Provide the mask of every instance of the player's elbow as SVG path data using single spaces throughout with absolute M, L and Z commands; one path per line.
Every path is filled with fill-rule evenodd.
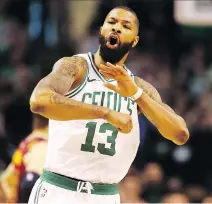
M 31 98 L 30 99 L 30 110 L 34 113 L 39 114 L 43 114 L 45 112 L 46 108 L 48 105 L 49 92 L 45 91 L 40 91 L 39 93 L 35 91 L 32 94 Z
M 173 142 L 178 145 L 183 145 L 188 141 L 189 137 L 189 132 L 187 128 L 186 127 L 184 128 L 179 128 L 179 129 L 175 134 Z
M 41 103 L 37 102 L 39 101 L 34 101 L 30 100 L 30 110 L 34 113 L 39 114 L 44 112 L 45 108 L 45 106 Z

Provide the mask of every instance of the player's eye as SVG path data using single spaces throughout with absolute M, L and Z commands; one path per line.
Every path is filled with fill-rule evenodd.
M 129 29 L 131 28 L 127 25 L 124 25 L 124 28 Z
M 115 22 L 114 21 L 110 21 L 107 23 L 111 24 L 115 24 Z

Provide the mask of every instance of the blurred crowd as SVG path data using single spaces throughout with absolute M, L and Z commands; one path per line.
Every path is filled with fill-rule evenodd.
M 154 1 L 123 1 L 125 5 L 135 10 L 140 20 L 140 42 L 137 48 L 131 51 L 127 65 L 132 72 L 150 83 L 159 91 L 163 100 L 173 108 L 176 112 L 184 117 L 189 128 L 191 137 L 188 143 L 183 146 L 177 146 L 162 138 L 152 125 L 141 114 L 139 118 L 141 127 L 141 143 L 138 154 L 133 165 L 128 174 L 120 184 L 120 189 L 122 202 L 206 202 L 212 202 L 212 162 L 209 157 L 211 155 L 212 133 L 212 46 L 211 29 L 199 29 L 178 25 L 173 16 L 173 2 L 168 0 Z M 5 0 L 0 2 L 0 139 L 0 170 L 3 171 L 9 163 L 16 146 L 32 131 L 32 117 L 29 107 L 29 97 L 36 83 L 50 71 L 55 61 L 64 56 L 70 56 L 76 53 L 95 52 L 98 47 L 98 36 L 99 28 L 109 10 L 117 5 L 119 1 L 100 2 L 93 13 L 93 18 L 87 26 L 87 34 L 81 39 L 71 38 L 67 33 L 67 27 L 71 22 L 67 23 L 69 19 L 64 4 L 68 1 L 63 0 L 60 6 L 63 11 L 58 13 L 56 1 L 15 1 Z M 64 19 L 62 24 L 60 18 Z M 39 18 L 39 13 L 43 14 Z M 55 20 L 57 15 L 59 20 Z M 76 20 L 72 17 L 72 22 Z

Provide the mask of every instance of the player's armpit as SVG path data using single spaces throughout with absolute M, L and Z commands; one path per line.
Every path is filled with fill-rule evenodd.
M 147 82 L 137 77 L 136 82 L 137 86 L 144 90 L 143 94 L 136 100 L 136 102 L 139 106 L 139 110 L 154 124 L 161 134 L 161 135 L 179 145 L 185 144 L 189 137 L 189 132 L 186 126 L 186 124 L 183 118 L 175 113 L 169 106 L 163 103 L 159 94 L 155 88 Z

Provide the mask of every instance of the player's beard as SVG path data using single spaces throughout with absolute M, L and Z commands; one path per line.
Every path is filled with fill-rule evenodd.
M 119 44 L 117 48 L 113 49 L 108 48 L 106 45 L 107 42 L 105 37 L 103 35 L 99 34 L 100 51 L 100 55 L 102 59 L 106 62 L 110 62 L 110 63 L 114 64 L 120 61 L 126 53 L 128 53 L 132 47 L 133 41 L 130 43 L 125 43 Z

